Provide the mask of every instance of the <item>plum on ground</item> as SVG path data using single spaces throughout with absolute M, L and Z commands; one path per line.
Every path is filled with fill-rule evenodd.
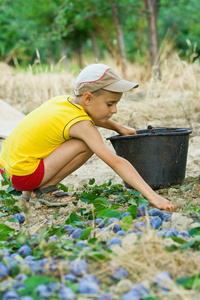
M 140 231 L 144 231 L 146 228 L 146 226 L 144 222 L 136 222 L 134 225 L 135 229 L 139 230 Z
M 30 254 L 32 251 L 32 250 L 28 245 L 25 245 L 21 246 L 18 250 L 18 254 L 22 256 L 26 256 Z
M 20 300 L 21 297 L 20 296 L 17 292 L 12 291 L 8 291 L 4 293 L 2 299 L 3 300 Z
M 80 228 L 76 228 L 73 232 L 71 236 L 73 239 L 79 239 L 81 237 L 83 230 Z
M 113 274 L 111 275 L 112 279 L 117 280 L 115 281 L 126 278 L 128 274 L 128 273 L 124 268 L 120 267 L 121 268 L 117 268 L 115 269 Z
M 59 289 L 57 294 L 60 300 L 74 300 L 75 298 L 75 294 L 73 290 L 71 288 L 67 287 L 62 287 L 60 290 Z
M 8 276 L 10 272 L 9 268 L 7 266 L 4 262 L 0 262 L 0 278 L 3 278 Z
M 138 217 L 145 216 L 147 213 L 147 207 L 144 205 L 140 205 L 137 207 L 136 214 Z
M 121 239 L 117 237 L 114 238 L 110 239 L 112 240 L 109 240 L 107 244 L 108 246 L 109 247 L 113 245 L 117 245 L 115 244 L 121 245 L 122 243 Z
M 162 211 L 156 208 L 153 208 L 149 210 L 148 213 L 149 216 L 159 216 L 162 220 L 165 213 Z
M 13 219 L 14 218 L 18 220 L 20 224 L 24 223 L 25 219 L 25 216 L 19 213 L 17 213 L 13 215 Z
M 162 227 L 162 220 L 159 216 L 155 216 L 151 218 L 150 221 L 150 227 L 153 229 L 158 229 L 161 225 Z
M 71 270 L 74 275 L 83 275 L 87 270 L 88 266 L 86 261 L 82 259 L 77 259 L 75 260 L 70 262 L 69 266 L 69 270 Z
M 99 285 L 95 282 L 94 281 L 90 281 L 83 279 L 84 280 L 80 279 L 82 280 L 79 283 L 78 288 L 78 292 L 81 294 L 98 294 L 100 289 Z

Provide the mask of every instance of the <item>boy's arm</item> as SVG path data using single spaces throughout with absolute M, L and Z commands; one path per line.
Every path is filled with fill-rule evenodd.
M 92 124 L 90 121 L 84 121 L 74 124 L 69 130 L 69 136 L 83 140 L 94 153 L 108 165 L 125 181 L 131 186 L 137 190 L 146 197 L 151 204 L 160 209 L 174 211 L 174 206 L 166 199 L 160 196 L 154 192 L 151 188 L 142 178 L 136 170 L 128 161 L 123 158 L 118 156 L 109 150 L 104 143 L 100 134 L 96 128 Z
M 137 134 L 135 129 L 133 128 L 128 127 L 123 125 L 121 125 L 114 121 L 110 119 L 105 123 L 97 122 L 96 121 L 95 125 L 101 127 L 111 130 L 113 130 L 120 134 L 121 135 L 130 135 Z

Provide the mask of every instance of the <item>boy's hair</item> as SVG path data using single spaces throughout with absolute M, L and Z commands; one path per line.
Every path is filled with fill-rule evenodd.
M 103 64 L 92 64 L 87 67 L 81 71 L 81 72 L 78 76 L 75 85 L 74 93 L 77 97 L 82 95 L 86 92 L 90 92 L 92 93 L 101 89 L 108 91 L 122 93 L 130 90 L 139 86 L 137 85 L 139 84 L 128 81 L 121 79 L 121 77 L 113 70 L 108 66 Z

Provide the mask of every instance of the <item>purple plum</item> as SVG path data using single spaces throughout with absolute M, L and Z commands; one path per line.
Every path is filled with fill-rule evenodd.
M 69 280 L 74 283 L 75 282 L 77 282 L 78 281 L 76 276 L 75 275 L 70 273 L 71 274 L 68 274 L 64 275 L 64 280 Z
M 81 259 L 76 259 L 78 260 L 71 261 L 69 265 L 69 270 L 71 270 L 74 275 L 82 275 L 87 271 L 88 265 L 87 267 L 87 262 L 85 260 Z
M 145 216 L 147 213 L 147 207 L 144 205 L 140 205 L 137 207 L 136 214 L 138 217 Z
M 144 231 L 146 228 L 146 226 L 144 222 L 138 222 L 134 224 L 135 229 L 139 230 L 140 231 Z
M 79 283 L 78 288 L 78 292 L 81 294 L 98 294 L 100 289 L 98 284 L 93 281 L 83 280 L 82 279 Z
M 111 277 L 113 277 L 111 278 L 117 281 L 123 279 L 127 277 L 128 273 L 124 268 L 118 268 L 114 270 L 114 272 Z
M 101 294 L 98 299 L 99 300 L 113 300 L 113 299 L 109 294 L 105 293 L 103 294 Z
M 158 229 L 161 225 L 162 227 L 162 220 L 159 216 L 155 216 L 151 218 L 150 221 L 150 227 L 153 229 Z
M 32 251 L 32 250 L 28 245 L 25 245 L 21 246 L 18 250 L 18 254 L 22 256 L 26 256 L 30 254 Z
M 112 219 L 111 217 L 108 221 L 108 225 L 111 225 L 113 223 L 119 223 L 119 219 L 117 218 L 112 217 Z
M 165 234 L 165 237 L 173 236 L 177 236 L 178 235 L 178 231 L 172 228 L 169 228 Z
M 183 237 L 190 237 L 190 234 L 186 231 L 180 231 L 178 234 L 178 236 Z
M 116 235 L 123 236 L 127 235 L 125 234 L 127 233 L 123 230 L 120 230 L 116 232 Z
M 14 218 L 18 220 L 20 224 L 24 223 L 25 219 L 25 216 L 19 213 L 17 213 L 13 215 L 13 219 Z
M 127 216 L 131 215 L 131 213 L 129 212 L 124 212 L 121 217 L 122 219 Z
M 80 228 L 76 228 L 73 232 L 71 236 L 72 236 L 73 239 L 79 239 L 81 237 L 83 230 Z
M 0 262 L 0 278 L 3 278 L 8 276 L 10 272 L 9 268 L 7 266 L 4 262 Z
M 156 208 L 153 208 L 149 210 L 148 213 L 149 216 L 158 216 L 162 219 L 165 213 L 162 211 Z
M 156 275 L 156 277 L 155 277 L 153 282 L 154 286 L 159 288 L 164 291 L 169 291 L 169 288 L 171 276 L 167 271 L 163 271 Z
M 117 245 L 115 244 L 121 245 L 122 242 L 120 238 L 116 237 L 112 238 L 111 240 L 109 240 L 107 244 L 109 248 L 111 245 Z
M 20 300 L 20 295 L 17 293 L 13 291 L 7 291 L 3 296 L 2 300 Z
M 61 288 L 58 292 L 58 296 L 60 300 L 74 300 L 75 298 L 75 294 L 73 290 L 72 289 L 67 287 L 65 287 Z

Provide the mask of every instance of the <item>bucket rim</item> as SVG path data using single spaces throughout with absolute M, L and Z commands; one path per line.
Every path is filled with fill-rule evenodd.
M 164 136 L 183 135 L 188 135 L 192 133 L 192 128 L 179 128 L 161 127 L 154 127 L 151 129 L 146 129 L 136 130 L 137 134 L 135 135 L 128 135 L 124 136 L 119 134 L 111 136 L 106 138 L 106 140 L 110 140 L 127 139 L 133 139 L 149 136 L 147 137 Z M 163 132 L 164 129 L 167 132 Z

